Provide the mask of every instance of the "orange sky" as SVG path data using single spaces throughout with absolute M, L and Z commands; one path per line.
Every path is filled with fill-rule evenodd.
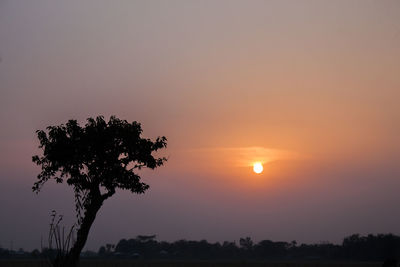
M 66 188 L 50 185 L 37 197 L 29 191 L 37 172 L 30 158 L 36 151 L 35 130 L 73 118 L 82 122 L 89 116 L 114 115 L 130 121 L 136 120 L 142 123 L 145 137 L 167 136 L 169 143 L 166 153 L 169 157 L 168 165 L 154 172 L 144 172 L 143 176 L 152 186 L 146 196 L 132 196 L 124 192 L 105 205 L 95 224 L 88 245 L 89 249 L 139 234 L 158 234 L 160 239 L 172 240 L 180 239 L 236 240 L 248 234 L 257 240 L 266 239 L 307 242 L 326 240 L 338 242 L 347 234 L 356 233 L 398 232 L 399 210 L 394 204 L 400 200 L 395 189 L 399 187 L 400 129 L 400 5 L 398 1 L 256 1 L 72 1 L 57 3 L 50 1 L 6 1 L 0 2 L 0 118 L 3 124 L 0 136 L 0 206 L 5 219 L 0 222 L 0 246 L 7 246 L 12 239 L 18 246 L 30 248 L 39 247 L 40 233 L 45 234 L 50 210 L 55 209 L 73 218 L 72 194 Z M 263 174 L 255 176 L 250 165 L 254 161 L 266 161 Z M 24 214 L 39 214 L 28 226 L 23 223 Z M 126 214 L 121 221 L 109 218 Z

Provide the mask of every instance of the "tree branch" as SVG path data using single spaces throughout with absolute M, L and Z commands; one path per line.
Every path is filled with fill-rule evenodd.
M 106 193 L 102 194 L 101 197 L 103 201 L 115 194 L 115 189 L 111 189 L 113 190 L 110 190 Z

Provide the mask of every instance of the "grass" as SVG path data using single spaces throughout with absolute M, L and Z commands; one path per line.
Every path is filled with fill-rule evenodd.
M 328 267 L 381 267 L 383 263 L 351 263 L 325 262 L 279 262 L 257 261 L 166 261 L 150 261 L 128 260 L 81 260 L 81 267 L 156 267 L 222 267 L 247 267 L 245 266 L 254 267 Z M 5 267 L 50 267 L 44 260 L 0 260 L 0 266 Z

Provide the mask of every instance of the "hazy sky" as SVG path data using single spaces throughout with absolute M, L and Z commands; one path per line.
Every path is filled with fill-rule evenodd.
M 100 245 L 143 234 L 157 234 L 159 240 L 204 239 L 211 241 L 236 240 L 247 235 L 258 241 L 264 239 L 305 242 L 340 242 L 344 236 L 354 233 L 400 233 L 400 104 L 400 2 L 374 0 L 344 1 L 277 1 L 28 1 L 0 0 L 0 117 L 2 124 L 0 132 L 0 246 L 31 249 L 40 247 L 40 239 L 47 236 L 50 211 L 54 209 L 66 216 L 66 224 L 71 225 L 74 219 L 73 192 L 65 185 L 47 184 L 39 195 L 32 194 L 31 187 L 39 170 L 31 161 L 31 156 L 38 152 L 35 130 L 62 123 L 73 117 L 83 123 L 90 116 L 115 115 L 123 119 L 142 122 L 145 137 L 168 136 L 167 165 L 153 172 L 145 171 L 140 174 L 152 186 L 145 195 L 138 196 L 122 191 L 106 202 L 98 215 L 89 237 L 88 248 L 97 250 Z M 250 166 L 255 160 L 264 162 L 264 173 L 256 176 Z

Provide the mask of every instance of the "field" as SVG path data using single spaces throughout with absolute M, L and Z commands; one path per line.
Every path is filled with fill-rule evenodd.
M 342 263 L 334 262 L 336 263 L 310 262 L 277 262 L 255 261 L 148 261 L 126 260 L 84 260 L 80 263 L 82 267 L 97 267 L 95 266 L 103 267 L 185 267 L 189 266 L 198 267 L 243 267 L 247 266 L 252 267 L 326 267 L 381 267 L 383 263 Z M 0 267 L 49 267 L 50 265 L 43 261 L 37 260 L 0 260 Z

